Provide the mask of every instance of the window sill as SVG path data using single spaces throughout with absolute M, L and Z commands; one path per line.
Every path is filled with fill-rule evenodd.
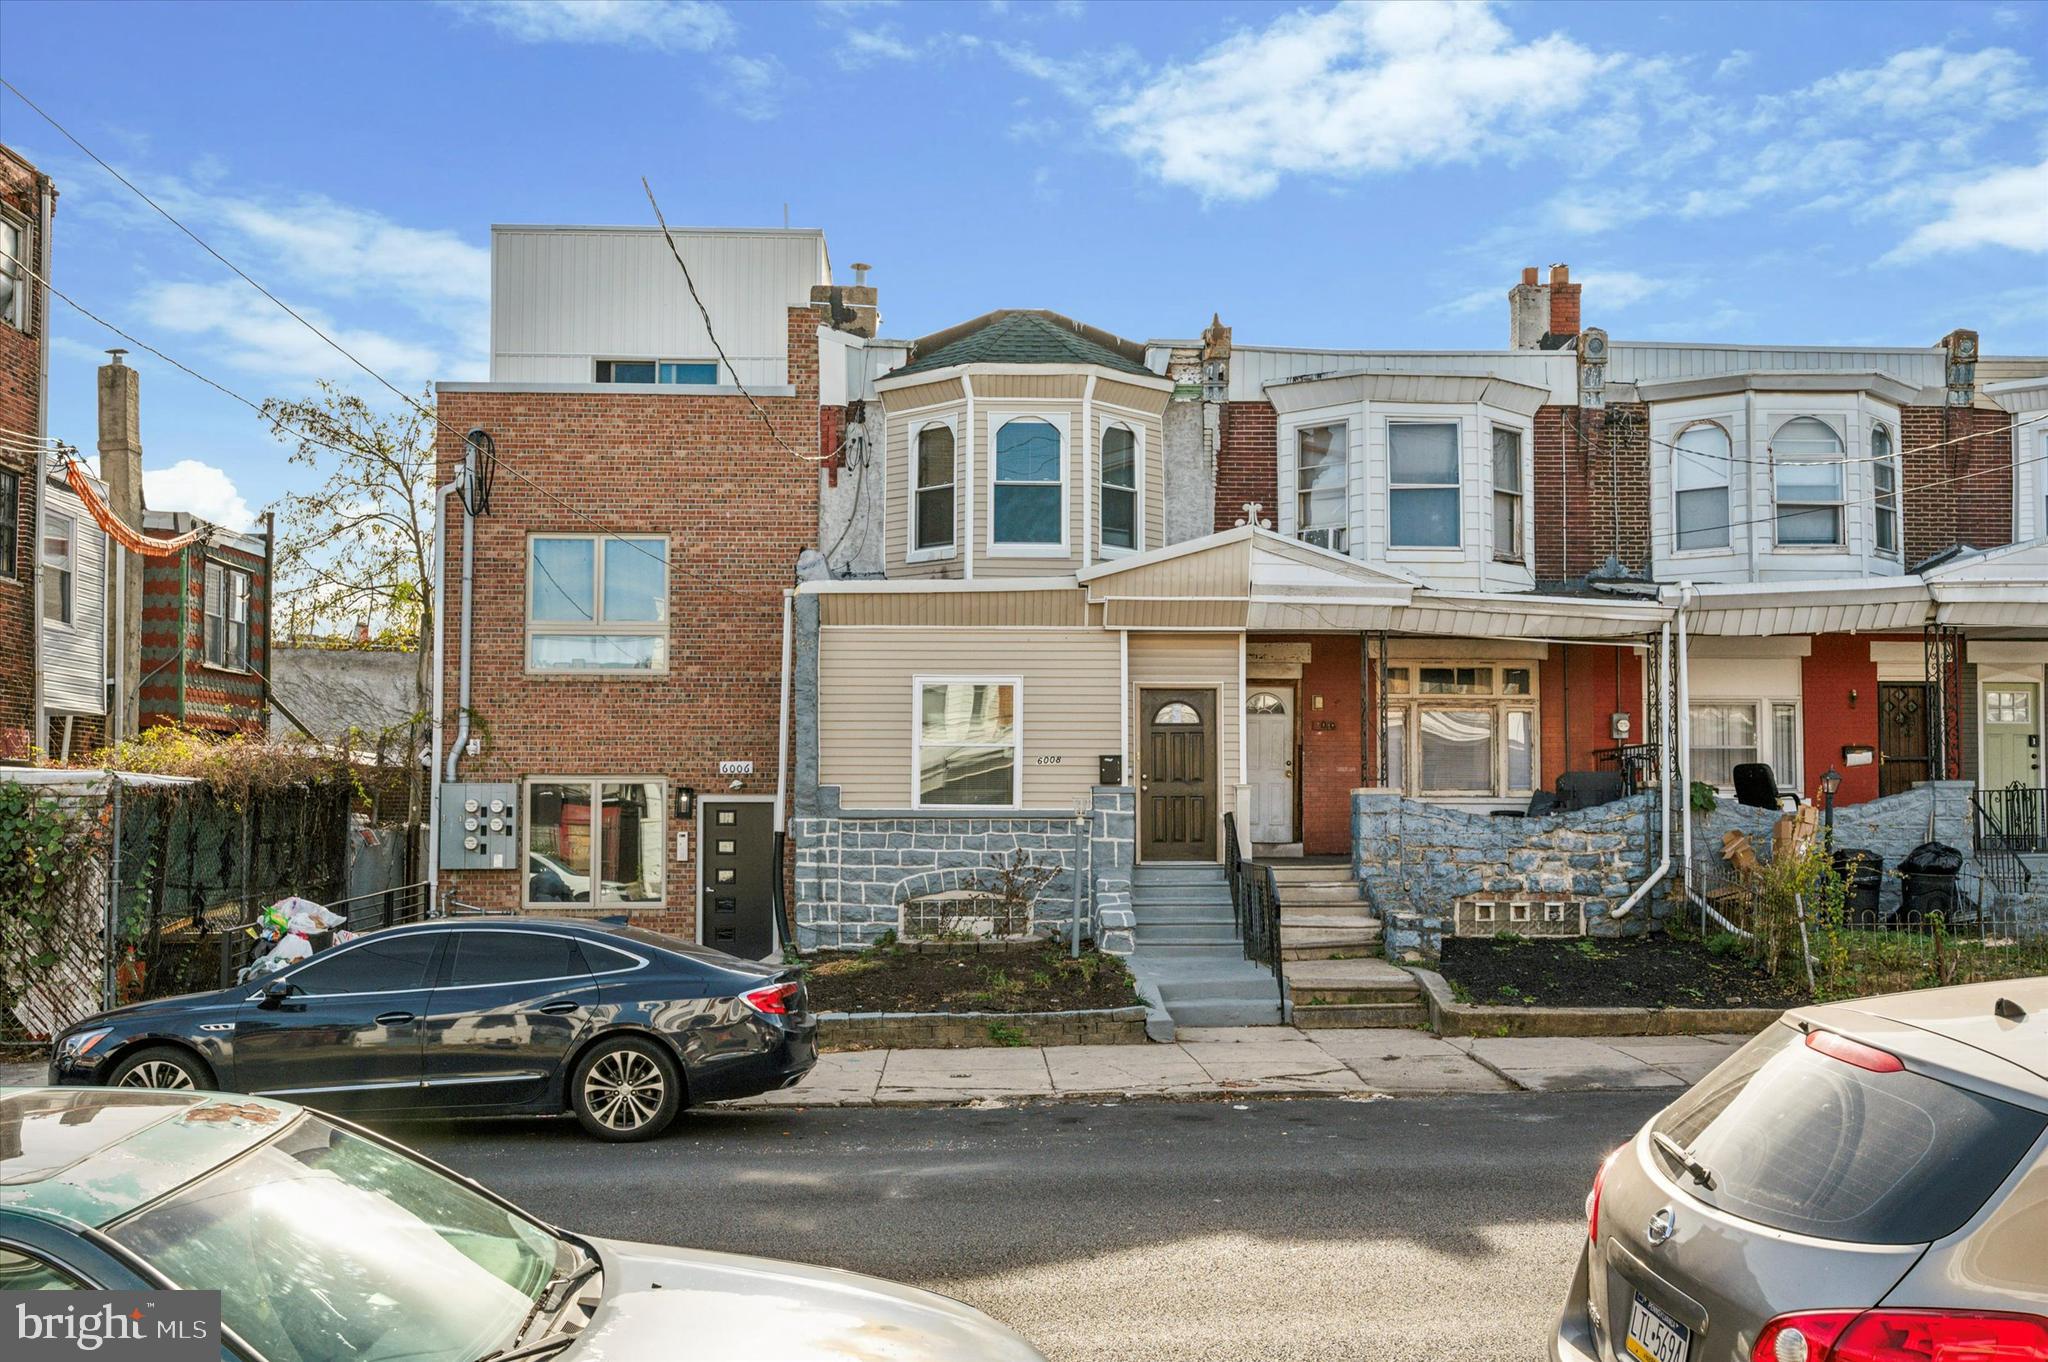
M 957 550 L 950 546 L 942 548 L 931 548 L 906 552 L 904 561 L 908 564 L 916 564 L 930 562 L 952 561 L 957 558 Z
M 1025 545 L 991 544 L 982 557 L 991 559 L 1002 558 L 1029 559 L 1063 559 L 1072 557 L 1074 553 L 1065 545 Z
M 580 669 L 545 668 L 523 668 L 523 675 L 531 679 L 596 680 L 662 678 L 670 674 L 666 667 L 656 669 Z

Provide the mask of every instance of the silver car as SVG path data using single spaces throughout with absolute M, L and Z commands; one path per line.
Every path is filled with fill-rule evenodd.
M 2048 1352 L 2048 978 L 1879 997 L 1789 1012 L 1656 1117 L 1604 1163 L 1587 1200 L 1587 1240 L 1549 1352 L 1554 1362 L 2039 1362 Z

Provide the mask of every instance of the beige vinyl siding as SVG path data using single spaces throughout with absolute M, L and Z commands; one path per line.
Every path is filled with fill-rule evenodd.
M 1122 399 L 1134 396 L 1142 398 L 1154 395 L 1145 390 L 1104 380 L 1097 385 L 1094 415 L 1098 428 L 1111 421 L 1126 423 L 1138 434 L 1143 456 L 1140 490 L 1140 512 L 1142 519 L 1139 552 L 1164 546 L 1163 421 L 1150 404 L 1137 408 Z M 1097 561 L 1103 560 L 1099 503 L 1092 513 L 1096 523 L 1090 527 Z M 1099 498 L 1099 434 L 1091 468 Z
M 975 375 L 975 536 L 980 552 L 975 564 L 976 577 L 1044 577 L 1076 572 L 1081 567 L 1080 546 L 1084 527 L 1082 486 L 1077 471 L 1092 464 L 1092 437 L 1083 429 L 1082 405 L 1077 388 L 1075 397 L 1031 400 L 984 399 L 983 385 L 1014 375 Z M 1068 554 L 1064 556 L 999 556 L 993 548 L 993 509 L 994 469 L 992 432 L 1008 419 L 1037 417 L 1065 423 L 1062 465 L 1065 481 Z
M 917 408 L 964 401 L 964 386 L 959 378 L 893 389 L 884 394 L 882 399 L 886 411 L 892 415 L 909 412 Z
M 1219 858 L 1224 844 L 1220 823 L 1222 814 L 1233 809 L 1239 774 L 1239 743 L 1242 705 L 1239 680 L 1242 634 L 1149 634 L 1134 632 L 1129 635 L 1130 718 L 1132 727 L 1128 749 L 1137 763 L 1142 763 L 1141 737 L 1145 718 L 1141 697 L 1145 689 L 1202 688 L 1217 691 L 1218 760 L 1217 765 Z M 1132 774 L 1142 779 L 1141 769 Z
M 876 628 L 841 626 L 821 629 L 819 665 L 819 782 L 839 787 L 842 808 L 909 808 L 913 801 L 913 678 L 920 676 L 1018 677 L 1021 683 L 1023 801 L 1031 809 L 1070 809 L 1090 795 L 1100 755 L 1118 752 L 1119 637 L 1105 630 Z
M 892 410 L 886 424 L 884 461 L 885 495 L 885 571 L 890 578 L 948 578 L 961 576 L 965 489 L 964 476 L 964 402 L 956 405 L 923 408 L 898 415 Z M 955 434 L 954 532 L 955 556 L 913 562 L 909 560 L 912 483 L 915 466 L 914 436 L 929 423 L 950 421 Z M 906 393 L 923 393 L 950 387 L 957 396 L 960 386 L 957 381 L 950 384 L 933 384 L 890 394 L 890 402 Z
M 1010 591 L 963 590 L 820 594 L 822 626 L 866 625 L 948 627 L 1085 627 L 1092 622 L 1083 592 L 1077 587 L 1071 590 Z
M 1020 374 L 1012 373 L 977 373 L 973 379 L 975 397 L 981 399 L 1079 400 L 1084 394 L 1087 379 L 1082 373 L 1058 372 Z
M 1157 418 L 1162 416 L 1171 394 L 1171 388 L 1149 388 L 1103 378 L 1097 385 L 1094 399 L 1099 403 L 1106 403 Z
M 1094 581 L 1093 592 L 1097 599 L 1117 597 L 1175 598 L 1227 597 L 1245 599 L 1251 563 L 1251 541 L 1238 540 L 1141 566 L 1122 569 Z

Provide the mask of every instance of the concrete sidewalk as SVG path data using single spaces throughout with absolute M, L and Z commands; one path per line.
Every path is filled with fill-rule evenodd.
M 1442 1038 L 1413 1029 L 1182 1028 L 1173 1044 L 829 1052 L 799 1086 L 732 1105 L 788 1107 L 942 1106 L 980 1101 L 1217 1099 L 1235 1096 L 1401 1096 L 1514 1091 L 1581 1091 L 1684 1087 L 1698 1080 L 1748 1038 L 1741 1036 L 1611 1038 Z M 41 1084 L 42 1065 L 0 1064 L 0 1086 Z

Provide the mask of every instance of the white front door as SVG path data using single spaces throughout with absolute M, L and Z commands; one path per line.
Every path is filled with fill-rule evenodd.
M 1294 724 L 1294 696 L 1292 686 L 1252 684 L 1248 688 L 1246 703 L 1246 735 L 1249 779 L 1251 784 L 1250 838 L 1256 844 L 1284 844 L 1296 841 L 1293 827 L 1295 731 Z
M 2040 687 L 2037 683 L 1987 682 L 1982 687 L 1982 740 L 1981 785 L 1988 790 L 2014 785 L 2035 789 L 2041 785 L 2040 737 Z

